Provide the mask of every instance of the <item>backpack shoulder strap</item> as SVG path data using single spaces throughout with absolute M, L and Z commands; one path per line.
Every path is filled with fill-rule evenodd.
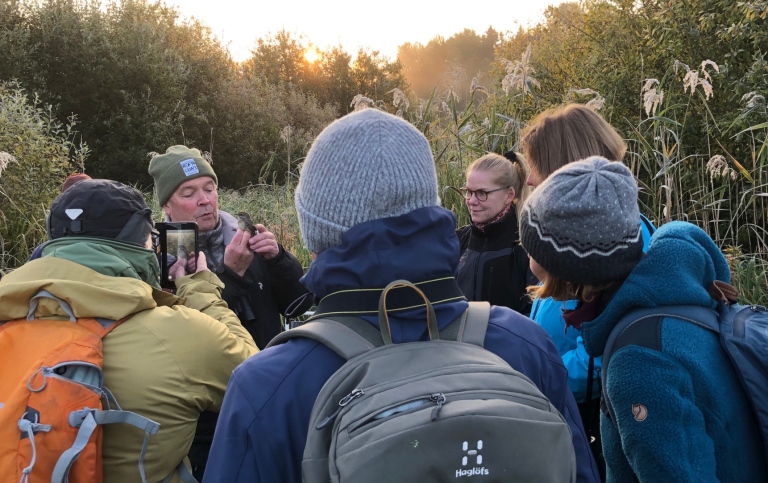
M 268 343 L 267 348 L 283 343 L 291 339 L 299 337 L 308 338 L 319 342 L 332 350 L 340 356 L 347 360 L 384 344 L 378 329 L 366 321 L 356 317 L 334 317 L 313 319 L 302 325 L 279 334 Z
M 614 411 L 605 391 L 608 370 L 612 354 L 625 346 L 634 345 L 656 350 L 661 350 L 661 325 L 662 319 L 670 317 L 686 321 L 715 332 L 719 334 L 719 320 L 718 313 L 711 309 L 699 306 L 665 306 L 632 310 L 622 317 L 612 330 L 607 340 L 602 356 L 602 367 L 600 372 L 601 382 L 601 390 L 603 398 L 601 408 L 605 414 L 615 421 Z
M 472 344 L 483 347 L 488 326 L 491 306 L 488 302 L 469 302 L 469 306 L 466 312 L 465 324 L 460 328 L 459 335 L 456 340 Z
M 86 408 L 79 411 L 73 411 L 69 416 L 69 425 L 75 428 L 79 428 L 73 445 L 62 453 L 56 463 L 51 478 L 51 483 L 66 483 L 71 468 L 89 442 L 98 425 L 121 423 L 126 423 L 141 429 L 144 433 L 144 439 L 138 463 L 141 482 L 147 483 L 144 466 L 144 460 L 150 437 L 158 432 L 160 424 L 152 420 L 129 411 L 119 410 L 110 410 L 102 411 Z
M 358 317 L 334 317 L 313 319 L 302 325 L 279 334 L 268 343 L 267 348 L 283 343 L 291 339 L 299 337 L 308 338 L 319 342 L 347 360 L 384 344 L 379 330 L 368 322 Z M 489 302 L 470 302 L 467 310 L 440 332 L 440 339 L 464 342 L 483 347 L 489 320 L 490 306 Z

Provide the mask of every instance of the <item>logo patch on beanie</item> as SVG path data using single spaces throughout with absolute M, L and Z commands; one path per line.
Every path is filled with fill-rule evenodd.
M 186 176 L 190 176 L 199 173 L 199 170 L 194 159 L 190 158 L 180 161 L 180 164 Z

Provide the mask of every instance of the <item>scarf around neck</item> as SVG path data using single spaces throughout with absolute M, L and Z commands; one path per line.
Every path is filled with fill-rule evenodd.
M 472 223 L 476 228 L 482 232 L 484 232 L 486 227 L 503 219 L 508 213 L 511 208 L 514 204 L 509 202 L 492 220 L 486 222 L 480 223 Z
M 200 249 L 205 255 L 210 270 L 215 273 L 223 263 L 225 246 L 224 239 L 224 224 L 220 215 L 217 226 L 212 230 L 203 233 L 199 233 L 198 240 Z

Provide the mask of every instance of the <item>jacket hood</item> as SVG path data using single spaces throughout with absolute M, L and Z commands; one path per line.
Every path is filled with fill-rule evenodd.
M 379 219 L 358 224 L 347 231 L 342 237 L 342 243 L 318 254 L 302 281 L 317 298 L 322 298 L 331 293 L 351 288 L 370 287 L 382 288 L 393 280 L 404 279 L 415 283 L 447 276 L 456 276 L 459 257 L 459 241 L 455 233 L 456 219 L 453 213 L 441 207 L 428 207 L 415 210 L 401 216 Z
M 151 250 L 110 239 L 82 237 L 65 237 L 46 243 L 43 247 L 42 256 L 48 256 L 70 260 L 85 266 L 105 275 L 120 277 L 128 277 L 141 280 L 159 289 L 160 269 L 156 254 Z
M 612 329 L 625 313 L 632 309 L 679 305 L 693 305 L 715 308 L 717 304 L 706 290 L 715 279 L 730 283 L 730 269 L 721 251 L 708 235 L 701 228 L 686 222 L 670 222 L 659 228 L 652 237 L 647 252 L 618 290 L 601 315 L 594 320 L 582 325 L 582 332 L 587 352 L 594 357 L 602 355 L 605 344 Z
M 0 279 L 0 320 L 9 320 L 27 317 L 31 298 L 44 289 L 70 305 L 76 317 L 92 317 L 116 320 L 146 309 L 160 305 L 169 306 L 182 302 L 179 297 L 156 289 L 136 278 L 105 275 L 73 261 L 56 257 L 48 256 L 27 263 Z M 52 317 L 68 317 L 56 301 L 49 299 L 41 299 L 34 315 L 39 318 Z

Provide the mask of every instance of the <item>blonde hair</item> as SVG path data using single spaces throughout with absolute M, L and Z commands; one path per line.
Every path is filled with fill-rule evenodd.
M 625 141 L 613 127 L 591 108 L 581 104 L 570 104 L 542 112 L 524 128 L 521 134 L 521 143 L 523 151 L 533 170 L 544 179 L 561 167 L 573 162 L 597 155 L 601 156 L 611 161 L 622 161 L 627 149 Z
M 526 289 L 531 299 L 552 297 L 551 298 L 558 301 L 577 300 L 587 302 L 593 301 L 595 296 L 601 292 L 613 286 L 616 282 L 610 282 L 606 284 L 598 285 L 592 285 L 578 284 L 562 280 L 552 275 L 547 272 L 541 284 L 529 286 Z
M 519 210 L 528 193 L 525 185 L 525 181 L 527 177 L 527 165 L 524 157 L 518 153 L 514 153 L 514 160 L 508 158 L 508 157 L 493 153 L 488 153 L 473 161 L 467 168 L 465 173 L 467 177 L 474 171 L 479 171 L 492 173 L 494 182 L 502 186 L 508 186 L 516 191 L 513 202 Z

